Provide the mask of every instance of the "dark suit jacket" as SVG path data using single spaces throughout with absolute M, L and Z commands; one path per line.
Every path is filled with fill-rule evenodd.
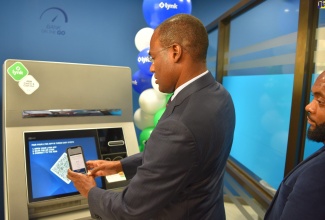
M 122 160 L 123 169 L 127 178 L 132 178 L 129 184 L 121 194 L 110 190 L 105 191 L 98 188 L 91 189 L 89 193 L 89 206 L 92 213 L 105 219 L 138 219 L 142 220 L 153 219 L 164 219 L 168 220 L 189 219 L 202 220 L 206 219 L 217 220 L 225 219 L 225 215 L 223 199 L 223 179 L 226 161 L 229 155 L 233 139 L 235 120 L 235 115 L 233 103 L 229 94 L 222 85 L 216 82 L 210 72 L 184 88 L 167 107 L 165 112 L 146 143 L 144 152 L 139 154 L 128 157 Z
M 268 210 L 265 215 L 265 220 L 324 220 L 325 218 L 325 149 L 323 146 L 322 148 L 295 167 L 282 182 Z

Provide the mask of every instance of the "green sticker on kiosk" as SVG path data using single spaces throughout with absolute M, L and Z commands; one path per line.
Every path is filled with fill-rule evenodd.
M 14 64 L 10 66 L 7 70 L 8 74 L 16 81 L 19 81 L 29 74 L 29 72 L 27 68 L 20 62 L 15 62 Z

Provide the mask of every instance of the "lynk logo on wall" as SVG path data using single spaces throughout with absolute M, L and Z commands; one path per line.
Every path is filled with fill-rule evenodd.
M 40 16 L 40 20 L 44 23 L 44 25 L 40 31 L 44 34 L 48 34 L 62 36 L 66 35 L 66 31 L 64 27 L 68 22 L 68 17 L 65 11 L 60 8 L 56 7 L 51 7 L 46 9 L 42 12 Z

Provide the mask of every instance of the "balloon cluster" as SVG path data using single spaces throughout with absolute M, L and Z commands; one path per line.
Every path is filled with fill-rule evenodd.
M 135 37 L 135 45 L 139 52 L 137 59 L 137 62 L 139 70 L 132 75 L 132 86 L 135 91 L 140 94 L 139 99 L 139 104 L 140 108 L 135 111 L 134 116 L 134 122 L 137 128 L 141 130 L 139 138 L 139 149 L 142 153 L 145 143 L 149 138 L 154 128 L 157 124 L 162 114 L 164 113 L 166 104 L 171 95 L 172 94 L 166 94 L 159 91 L 158 86 L 155 82 L 154 76 L 150 71 L 151 62 L 150 62 L 148 57 L 149 53 L 150 40 L 155 28 L 162 22 L 173 15 L 181 13 L 190 14 L 192 9 L 191 0 L 144 0 L 142 5 L 144 18 L 149 27 L 145 27 L 138 31 Z

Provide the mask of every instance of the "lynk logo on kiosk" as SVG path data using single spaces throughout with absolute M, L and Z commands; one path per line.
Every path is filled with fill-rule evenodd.
M 62 36 L 66 35 L 66 30 L 64 29 L 64 25 L 68 22 L 68 18 L 67 14 L 63 9 L 56 7 L 50 7 L 43 11 L 40 16 L 40 20 L 43 21 L 45 26 L 40 31 L 44 34 L 49 34 Z
M 29 74 L 29 72 L 27 68 L 20 62 L 16 62 L 7 69 L 8 74 L 16 81 L 19 81 Z

